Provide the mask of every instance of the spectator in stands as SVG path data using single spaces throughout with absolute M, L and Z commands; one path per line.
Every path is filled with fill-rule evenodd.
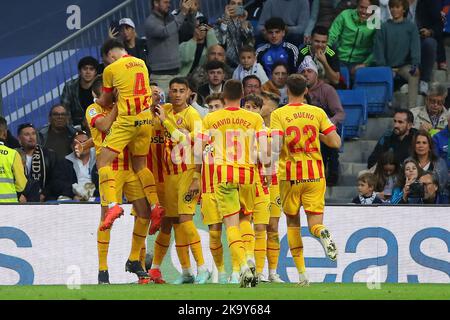
M 308 94 L 312 105 L 322 108 L 327 114 L 332 122 L 337 126 L 345 120 L 345 112 L 342 106 L 338 95 L 335 89 L 331 86 L 318 78 L 318 68 L 310 56 L 306 56 L 299 68 L 299 72 L 304 76 L 307 82 Z M 337 185 L 339 173 L 339 149 L 331 148 L 321 142 L 321 151 L 326 172 L 326 181 L 328 186 L 332 186 Z
M 421 61 L 420 84 L 419 89 L 422 94 L 426 94 L 428 90 L 428 85 L 431 80 L 433 68 L 437 58 L 437 44 L 438 40 L 442 35 L 443 26 L 441 16 L 441 8 L 439 0 L 410 0 L 410 9 L 408 15 L 408 19 L 416 23 L 421 37 Z
M 378 159 L 374 173 L 376 180 L 375 190 L 377 193 L 377 195 L 382 201 L 389 202 L 391 198 L 394 187 L 397 183 L 397 179 L 400 173 L 400 163 L 396 158 L 393 151 L 390 150 L 382 154 L 382 156 Z
M 220 44 L 226 49 L 226 56 L 228 64 L 233 68 L 237 67 L 240 61 L 239 56 L 240 49 L 244 45 L 254 46 L 253 27 L 247 19 L 248 13 L 243 6 L 243 0 L 229 0 L 227 5 L 225 6 L 224 15 L 219 19 L 214 27 Z
M 338 86 L 340 79 L 340 66 L 338 54 L 327 45 L 328 37 L 328 30 L 324 27 L 317 26 L 312 33 L 311 44 L 305 45 L 299 52 L 299 65 L 302 63 L 306 56 L 311 56 L 318 69 L 319 78 L 334 86 Z
M 202 65 L 206 62 L 207 52 L 208 48 L 218 43 L 214 30 L 208 25 L 208 21 L 206 17 L 203 16 L 196 19 L 195 31 L 192 38 L 188 41 L 181 43 L 179 47 L 180 60 L 181 62 L 180 75 L 185 77 L 194 70 L 197 66 Z
M 169 83 L 171 79 L 179 75 L 180 66 L 180 59 L 178 47 L 179 45 L 179 31 L 183 24 L 188 23 L 184 20 L 194 5 L 191 0 L 182 0 L 180 3 L 180 13 L 175 16 L 169 13 L 170 0 L 151 0 L 152 10 L 145 23 L 145 30 L 147 42 L 147 47 L 150 48 L 147 64 L 150 68 L 151 72 L 150 78 L 158 83 L 161 88 L 167 93 L 169 87 Z M 192 32 L 194 28 L 194 24 L 192 24 Z
M 263 101 L 261 97 L 258 95 L 253 93 L 244 97 L 242 101 L 243 105 L 242 108 L 248 111 L 257 113 L 259 114 L 263 105 Z
M 255 75 L 247 75 L 249 76 L 244 77 L 242 81 L 243 86 L 244 90 L 244 96 L 248 95 L 252 93 L 259 94 L 261 94 L 262 89 L 262 85 L 261 81 L 259 77 Z
M 24 169 L 21 157 L 17 151 L 6 146 L 5 144 L 7 136 L 7 123 L 3 117 L 0 117 L 0 182 L 1 180 L 0 189 L 0 203 L 17 203 L 18 201 L 17 192 L 23 191 L 26 185 L 27 180 L 24 174 Z
M 258 31 L 270 39 L 269 31 L 266 24 L 267 21 L 274 17 L 282 17 L 287 26 L 286 30 L 287 34 L 287 41 L 298 47 L 303 41 L 304 34 L 310 17 L 310 5 L 308 0 L 267 0 L 263 8 L 258 25 Z
M 424 186 L 424 196 L 422 200 L 422 204 L 449 204 L 449 200 L 448 193 L 444 193 L 440 187 L 438 175 L 434 172 L 427 172 L 419 178 L 419 182 Z
M 207 73 L 205 68 L 207 63 L 211 61 L 219 61 L 225 64 L 225 80 L 231 79 L 233 71 L 226 63 L 225 50 L 221 45 L 217 44 L 208 48 L 207 55 L 207 61 L 205 64 L 198 66 L 188 75 L 188 79 L 190 83 L 194 86 L 198 88 L 204 85 L 208 82 L 207 77 Z
M 99 64 L 95 58 L 89 56 L 81 59 L 78 64 L 79 77 L 66 83 L 61 96 L 61 103 L 70 113 L 70 120 L 73 125 L 81 127 L 87 107 L 93 103 L 93 98 L 91 92 L 91 86 L 96 77 Z
M 262 91 L 260 95 L 262 97 L 263 101 L 263 105 L 261 109 L 260 114 L 264 121 L 265 126 L 269 128 L 270 126 L 270 117 L 272 112 L 276 109 L 277 109 L 280 103 L 280 98 L 279 96 L 275 94 L 270 92 Z
M 392 204 L 407 203 L 410 192 L 410 185 L 418 179 L 424 173 L 417 162 L 417 161 L 411 158 L 408 158 L 403 161 L 402 169 L 398 178 L 396 186 L 394 187 L 390 203 Z
M 336 16 L 340 14 L 343 11 L 349 9 L 356 9 L 358 0 L 338 0 L 338 3 L 335 10 L 335 14 Z
M 381 204 L 383 203 L 374 190 L 376 185 L 376 179 L 375 174 L 368 172 L 361 174 L 358 178 L 358 191 L 359 195 L 352 199 L 352 203 L 357 204 L 361 204 L 365 205 L 370 204 Z
M 414 128 L 419 129 L 423 129 L 433 135 L 446 127 L 447 123 L 448 112 L 444 106 L 448 91 L 446 87 L 440 83 L 435 82 L 430 85 L 425 102 L 425 106 L 417 107 L 411 110 L 414 116 Z
M 446 189 L 448 181 L 448 170 L 447 165 L 445 160 L 441 158 L 437 155 L 433 140 L 428 132 L 420 129 L 413 139 L 412 144 L 412 151 L 411 155 L 413 159 L 417 161 L 420 167 L 425 171 L 434 172 L 437 176 L 439 180 L 439 190 L 443 191 L 447 191 Z M 447 195 L 449 194 L 445 192 Z
M 147 44 L 146 40 L 138 37 L 135 28 L 136 28 L 134 22 L 129 18 L 122 18 L 119 22 L 119 33 L 128 54 L 143 60 L 147 63 L 148 59 L 148 51 Z
M 433 136 L 433 141 L 435 146 L 435 150 L 438 156 L 446 162 L 448 171 L 448 180 L 446 181 L 450 182 L 450 156 L 449 149 L 450 133 L 449 135 L 450 127 L 450 112 L 448 115 L 447 121 L 448 119 L 448 124 L 446 128 L 442 130 Z M 448 183 L 447 187 L 447 191 L 448 191 L 450 195 L 450 183 Z
M 245 44 L 240 50 L 239 57 L 240 63 L 233 73 L 233 79 L 241 81 L 248 75 L 254 75 L 258 77 L 263 84 L 269 80 L 261 64 L 256 61 L 256 52 L 254 48 Z
M 65 157 L 66 171 L 68 175 L 68 180 L 71 186 L 72 195 L 70 195 L 73 200 L 85 201 L 89 201 L 90 198 L 99 196 L 98 187 L 98 172 L 96 166 L 96 161 L 95 148 L 86 149 L 80 154 L 74 151 Z M 75 143 L 85 143 L 89 138 L 88 134 L 84 131 L 77 131 L 73 139 L 72 147 L 75 151 L 74 147 Z
M 369 26 L 367 21 L 370 16 L 368 9 L 370 5 L 379 5 L 378 0 L 358 0 L 358 4 L 356 9 L 349 9 L 345 10 L 338 15 L 334 21 L 329 31 L 329 37 L 328 44 L 332 46 L 336 45 L 341 65 L 346 66 L 350 71 L 351 75 L 354 75 L 355 71 L 359 68 L 368 66 L 372 64 L 373 57 L 372 53 L 376 29 Z
M 293 44 L 284 40 L 286 33 L 286 25 L 282 18 L 274 17 L 269 19 L 265 23 L 265 29 L 268 42 L 260 47 L 256 50 L 257 60 L 263 67 L 268 77 L 271 77 L 275 62 L 282 62 L 287 65 L 289 74 L 294 73 L 297 71 L 299 53 L 297 47 Z
M 4 142 L 4 145 L 12 149 L 15 149 L 20 147 L 20 145 L 18 141 L 11 133 L 8 128 L 6 119 L 4 117 L 0 116 L 0 126 L 2 125 L 7 128 L 7 132 L 6 133 L 7 135 L 3 142 Z
M 207 72 L 208 83 L 202 86 L 198 89 L 198 93 L 203 99 L 211 94 L 216 93 L 222 93 L 223 89 L 223 86 L 225 82 L 225 66 L 223 62 L 217 61 L 211 61 L 206 64 L 205 68 Z
M 289 73 L 288 66 L 283 62 L 278 62 L 274 64 L 271 79 L 262 86 L 262 90 L 265 91 L 271 92 L 279 96 L 280 96 L 280 105 L 284 105 L 288 103 L 287 88 L 286 83 Z
M 245 1 L 246 4 L 245 7 L 248 13 L 248 18 L 252 23 L 254 27 L 258 25 L 257 24 L 261 15 L 266 0 L 256 0 L 252 1 Z
M 339 1 L 340 0 L 312 0 L 311 11 L 310 17 L 304 36 L 304 43 L 309 44 L 311 40 L 312 32 L 316 27 L 323 27 L 328 30 L 336 16 L 336 7 Z
M 23 203 L 28 202 L 40 202 L 56 200 L 59 198 L 69 198 L 71 194 L 71 188 L 65 173 L 63 161 L 58 159 L 57 153 L 45 147 L 40 146 L 37 142 L 37 136 L 36 131 L 31 123 L 21 124 L 18 128 L 18 136 L 21 148 L 17 149 L 21 155 L 25 170 L 25 174 L 28 180 L 25 190 L 19 195 L 19 202 Z
M 416 25 L 410 21 L 406 19 L 409 9 L 408 0 L 389 0 L 389 9 L 393 18 L 381 25 L 381 29 L 376 32 L 374 47 L 374 60 L 376 65 L 381 66 L 390 66 L 395 73 L 408 82 L 408 108 L 415 108 L 417 104 L 417 99 L 419 84 L 420 45 L 420 37 Z
M 393 131 L 389 130 L 378 140 L 377 144 L 368 159 L 368 169 L 372 168 L 378 160 L 381 155 L 388 150 L 392 150 L 397 160 L 401 163 L 407 158 L 409 157 L 412 140 L 418 129 L 413 128 L 414 117 L 410 110 L 406 109 L 398 109 L 394 111 L 393 124 Z
M 215 94 L 210 95 L 205 98 L 205 104 L 210 112 L 225 108 L 224 107 L 225 103 L 223 99 L 222 94 L 218 93 L 213 93 Z
M 199 18 L 204 16 L 202 12 L 200 12 L 200 0 L 192 0 L 188 15 L 185 18 L 184 22 L 179 30 L 179 43 L 185 42 L 190 40 L 193 36 L 195 25 L 195 20 Z M 180 8 L 176 8 L 170 13 L 174 16 L 176 16 L 181 12 Z
M 69 124 L 69 119 L 67 110 L 62 104 L 52 106 L 49 112 L 49 123 L 38 131 L 39 138 L 39 143 L 43 146 L 54 151 L 60 159 L 64 159 L 66 155 L 72 152 L 71 146 L 73 137 L 76 131 L 76 130 L 73 126 Z

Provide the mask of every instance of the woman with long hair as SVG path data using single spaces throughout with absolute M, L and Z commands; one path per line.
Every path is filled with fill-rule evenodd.
M 410 185 L 418 179 L 424 172 L 420 166 L 417 161 L 412 158 L 407 158 L 403 163 L 402 169 L 398 177 L 396 185 L 393 190 L 391 199 L 390 203 L 393 204 L 403 203 L 407 203 L 408 197 L 410 190 Z

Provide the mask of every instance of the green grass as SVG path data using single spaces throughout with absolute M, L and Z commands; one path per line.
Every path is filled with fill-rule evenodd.
M 347 300 L 357 300 L 361 299 L 374 300 L 380 299 L 387 300 L 445 299 L 450 300 L 450 285 L 442 284 L 381 284 L 381 289 L 369 290 L 365 283 L 339 284 L 312 283 L 309 287 L 299 287 L 294 284 L 274 284 L 266 283 L 254 288 L 240 288 L 236 285 L 221 285 L 217 284 L 197 285 L 156 285 L 152 284 L 146 285 L 86 285 L 77 290 L 71 290 L 64 286 L 0 286 L 0 301 L 5 299 L 12 300 L 20 299 L 27 300 L 57 300 L 62 299 L 91 300 L 140 300 L 144 299 L 159 300 L 194 300 L 198 299 L 207 300 L 302 300 L 315 299 L 326 300 L 330 299 Z

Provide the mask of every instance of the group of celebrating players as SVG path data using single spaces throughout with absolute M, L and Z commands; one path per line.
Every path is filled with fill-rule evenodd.
M 323 224 L 324 199 L 326 186 L 319 141 L 338 149 L 341 142 L 335 127 L 322 109 L 303 103 L 307 91 L 305 78 L 297 74 L 291 75 L 287 80 L 289 104 L 277 109 L 277 96 L 263 93 L 264 110 L 271 109 L 270 119 L 265 122 L 260 113 L 262 105 L 253 99 L 245 99 L 242 107 L 243 90 L 241 82 L 233 80 L 226 81 L 222 94 L 207 97 L 209 112 L 202 120 L 197 111 L 187 103 L 191 93 L 186 78 L 175 78 L 169 83 L 169 103 L 160 105 L 159 87 L 150 86 L 149 74 L 145 62 L 128 54 L 120 41 L 111 38 L 103 44 L 102 53 L 109 64 L 92 86 L 94 102 L 85 112 L 93 139 L 76 147 L 76 152 L 91 145 L 96 147 L 101 201 L 101 221 L 98 229 L 99 283 L 109 283 L 107 260 L 111 226 L 123 213 L 120 203 L 124 196 L 133 206 L 132 213 L 135 217 L 131 250 L 125 269 L 137 275 L 139 283 L 165 283 L 160 268 L 169 247 L 173 227 L 177 254 L 183 271 L 175 284 L 190 283 L 205 284 L 212 276 L 205 264 L 200 237 L 193 220 L 197 204 L 200 198 L 203 221 L 209 228 L 209 245 L 218 273 L 219 283 L 239 283 L 241 287 L 256 286 L 260 281 L 282 282 L 276 271 L 279 251 L 278 223 L 282 210 L 286 216 L 289 248 L 298 271 L 300 285 L 308 285 L 309 281 L 305 269 L 299 212 L 304 207 L 311 234 L 320 239 L 327 255 L 333 262 L 337 257 L 337 250 L 328 230 Z M 222 224 L 224 223 L 233 271 L 229 279 L 225 271 L 222 240 Z M 151 269 L 145 269 L 146 236 L 157 232 Z M 189 248 L 197 264 L 197 275 L 192 273 Z M 266 256 L 270 274 L 267 280 L 262 274 Z

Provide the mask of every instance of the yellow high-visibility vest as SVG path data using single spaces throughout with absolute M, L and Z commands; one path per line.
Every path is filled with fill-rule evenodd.
M 13 149 L 7 147 L 0 141 L 0 203 L 11 202 L 17 203 L 18 201 L 15 184 L 15 178 L 13 168 L 13 166 L 17 151 Z

